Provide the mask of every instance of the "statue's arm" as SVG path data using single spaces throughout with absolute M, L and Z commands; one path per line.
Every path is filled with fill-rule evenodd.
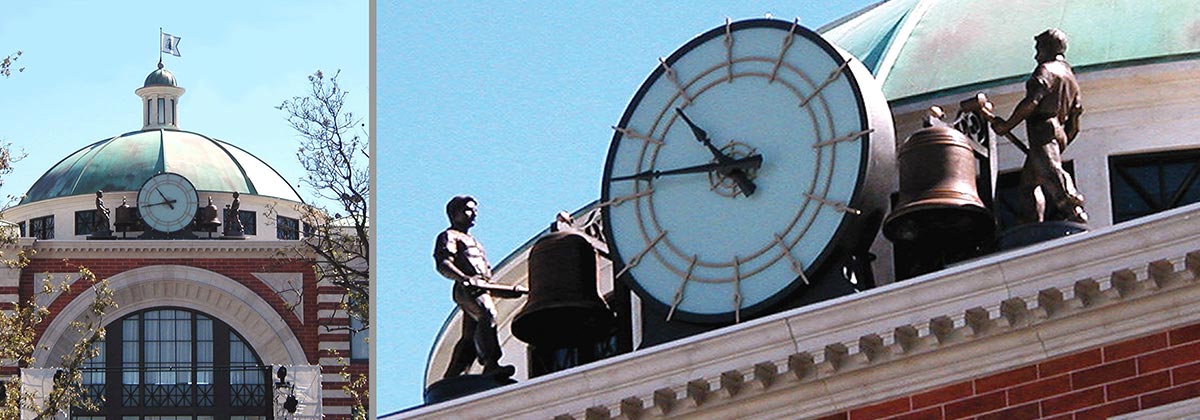
M 1043 97 L 1045 96 L 1049 89 L 1049 82 L 1044 74 L 1046 70 L 1040 65 L 1031 77 L 1026 83 L 1026 95 L 1018 104 L 1011 115 L 1007 120 L 997 121 L 994 123 L 992 128 L 994 132 L 1000 135 L 1006 134 L 1031 115 L 1034 111 Z
M 1083 108 L 1080 99 L 1076 98 L 1075 103 L 1069 115 L 1064 127 L 1067 135 L 1067 143 L 1070 144 L 1077 136 L 1080 130 L 1080 119 L 1083 112 Z
M 1016 107 L 1011 115 L 1007 120 L 997 121 L 993 124 L 993 131 L 1000 135 L 1003 135 L 1009 132 L 1018 124 L 1025 120 L 1036 108 L 1039 100 L 1031 95 L 1027 95 Z
M 471 276 L 468 276 L 456 267 L 454 266 L 452 256 L 438 260 L 436 269 L 443 277 L 464 285 L 469 285 L 473 282 Z
M 435 264 L 437 272 L 444 277 L 459 284 L 467 285 L 471 285 L 474 279 L 464 273 L 455 265 L 453 260 L 458 244 L 454 241 L 450 239 L 448 234 L 444 232 L 438 236 L 435 246 L 434 253 Z

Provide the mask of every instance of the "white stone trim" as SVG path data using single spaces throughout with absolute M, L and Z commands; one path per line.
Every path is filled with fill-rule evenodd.
M 410 410 L 393 418 L 484 418 L 499 413 L 515 417 L 682 416 L 796 418 L 813 417 L 938 387 L 1178 326 L 1200 322 L 1200 286 L 1196 280 L 1200 267 L 1200 205 L 1191 205 L 1112 227 L 984 258 L 915 279 L 804 307 L 437 405 Z
M 350 365 L 350 359 L 347 355 L 347 357 L 337 358 L 339 357 L 319 357 L 319 365 L 323 367 L 334 368 L 339 368 Z M 341 360 L 339 363 L 339 359 Z
M 349 315 L 347 311 L 343 309 L 322 309 L 318 311 L 318 319 L 324 320 L 339 319 L 348 319 Z
M 214 272 L 194 267 L 173 265 L 159 265 L 136 268 L 107 278 L 119 307 L 105 315 L 102 321 L 105 325 L 133 312 L 155 307 L 174 306 L 197 310 L 222 321 L 241 334 L 262 359 L 263 363 L 269 365 L 282 364 L 307 365 L 308 361 L 297 337 L 280 315 L 269 304 L 250 289 L 234 280 Z M 69 328 L 69 323 L 84 315 L 96 292 L 89 288 L 71 302 L 55 317 L 39 340 L 38 348 L 34 353 L 34 366 L 52 366 L 67 351 L 78 335 Z
M 35 240 L 33 247 L 37 252 L 37 259 L 82 258 L 117 259 L 142 258 L 194 258 L 201 256 L 206 259 L 225 258 L 265 258 L 310 256 L 306 248 L 294 242 L 245 240 L 194 240 L 188 241 L 166 240 Z
M 62 273 L 33 273 L 33 285 L 35 296 L 35 302 L 40 306 L 47 307 L 62 294 L 61 290 L 56 290 L 49 294 L 42 293 L 42 289 L 46 281 L 50 282 L 54 285 L 63 284 L 72 285 L 82 276 L 77 272 L 66 272 Z
M 350 350 L 350 342 L 346 341 L 333 342 L 325 341 L 320 342 L 318 347 L 322 350 Z
M 304 323 L 303 308 L 303 273 L 250 273 L 255 277 L 270 287 L 275 291 L 276 295 L 280 297 L 296 316 L 302 324 Z

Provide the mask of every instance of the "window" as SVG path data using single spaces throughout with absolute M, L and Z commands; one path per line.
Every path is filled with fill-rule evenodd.
M 29 220 L 29 236 L 41 239 L 54 239 L 54 216 L 51 215 Z
M 1200 149 L 1120 156 L 1110 156 L 1109 161 L 1110 189 L 1113 222 L 1118 223 L 1200 201 L 1200 184 L 1196 181 L 1200 173 Z
M 1021 170 L 998 174 L 996 185 L 996 196 L 993 211 L 1001 232 L 1014 227 L 1019 223 L 1017 216 L 1019 209 L 1019 189 Z M 1056 220 L 1065 218 L 1059 216 L 1056 208 L 1048 202 L 1044 215 L 1046 220 Z M 1062 163 L 1065 171 L 1075 180 L 1074 166 L 1073 161 L 1067 161 Z
M 27 235 L 27 226 L 26 222 L 19 222 L 18 225 L 20 236 L 21 237 L 26 237 Z
M 299 220 L 277 215 L 277 238 L 284 240 L 298 240 L 300 231 L 299 226 Z
M 145 120 L 144 125 L 149 125 L 150 123 L 150 113 L 152 105 L 152 101 L 149 99 L 147 99 L 147 104 L 145 108 Z
M 350 352 L 352 361 L 365 361 L 369 359 L 370 344 L 369 343 L 369 330 L 364 330 L 364 321 L 352 315 L 350 318 L 350 326 L 351 330 L 350 339 Z
M 158 115 L 157 119 L 159 124 L 165 123 L 165 98 L 158 98 L 157 100 L 158 110 Z
M 82 416 L 124 415 L 134 419 L 219 419 L 262 418 L 271 412 L 270 370 L 242 337 L 222 322 L 204 314 L 184 309 L 156 308 L 132 314 L 107 325 L 107 341 L 97 343 L 101 348 L 101 354 L 85 363 L 82 369 L 83 381 L 89 397 L 98 401 L 101 394 L 104 399 L 98 411 L 90 412 L 76 407 L 72 413 Z
M 257 227 L 256 215 L 255 211 L 239 210 L 238 215 L 243 227 L 243 233 L 246 235 L 256 235 L 256 225 Z
M 92 234 L 95 221 L 96 210 L 87 210 L 83 211 L 75 211 L 75 224 L 74 229 L 75 235 L 87 235 Z

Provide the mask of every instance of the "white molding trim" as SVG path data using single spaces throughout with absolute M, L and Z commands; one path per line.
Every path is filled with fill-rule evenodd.
M 218 273 L 194 267 L 175 265 L 156 265 L 129 270 L 110 277 L 108 281 L 119 306 L 105 315 L 102 324 L 106 325 L 136 311 L 157 307 L 173 306 L 197 310 L 222 321 L 241 334 L 267 365 L 278 364 L 305 365 L 309 363 L 298 338 L 276 310 L 253 291 L 236 281 Z M 56 316 L 39 339 L 38 346 L 34 353 L 34 366 L 51 366 L 74 344 L 77 333 L 70 329 L 69 323 L 85 315 L 96 294 L 90 287 L 69 303 Z
M 31 247 L 37 251 L 36 259 L 84 258 L 95 259 L 170 258 L 269 258 L 283 257 L 312 258 L 311 252 L 302 242 L 296 241 L 220 240 L 130 240 L 34 240 Z
M 1200 321 L 1200 285 L 1196 281 L 1200 268 L 1200 205 L 1192 205 L 1111 227 L 986 257 L 921 277 L 770 316 L 448 402 L 403 412 L 391 418 L 484 418 L 492 416 L 586 418 L 680 416 L 802 418 L 818 416 L 905 395 Z

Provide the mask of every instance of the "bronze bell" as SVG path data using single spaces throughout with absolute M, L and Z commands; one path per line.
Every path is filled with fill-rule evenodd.
M 200 231 L 207 232 L 216 232 L 217 227 L 222 224 L 221 223 L 218 216 L 218 211 L 212 201 L 210 196 L 208 200 L 208 205 L 202 208 L 198 209 L 197 224 Z
M 528 258 L 529 293 L 527 303 L 512 323 L 513 335 L 522 340 L 536 346 L 555 346 L 591 343 L 611 335 L 615 326 L 615 315 L 597 294 L 596 250 L 577 230 L 566 230 L 545 235 L 533 245 Z
M 959 131 L 945 126 L 922 128 L 910 136 L 898 149 L 899 179 L 900 189 L 897 205 L 885 221 L 883 228 L 884 236 L 895 242 L 938 242 L 946 246 L 977 244 L 994 234 L 995 222 L 991 213 L 982 203 L 976 184 L 976 162 L 969 139 Z
M 119 232 L 126 232 L 134 228 L 138 221 L 135 212 L 136 209 L 128 205 L 126 200 L 123 196 L 121 205 L 115 209 L 115 218 L 114 225 Z

